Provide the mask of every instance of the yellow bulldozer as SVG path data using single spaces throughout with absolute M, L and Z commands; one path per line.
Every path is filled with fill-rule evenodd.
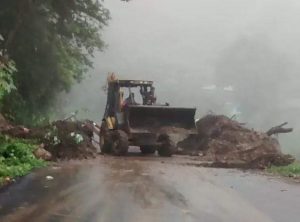
M 196 108 L 171 107 L 168 103 L 160 104 L 156 103 L 155 90 L 152 81 L 128 80 L 118 80 L 114 78 L 108 81 L 106 90 L 107 92 L 107 101 L 105 110 L 100 129 L 100 147 L 102 153 L 109 153 L 115 155 L 126 155 L 130 146 L 139 146 L 142 154 L 152 154 L 158 151 L 159 156 L 170 156 L 176 152 L 176 143 L 172 139 L 176 134 L 180 134 L 184 131 L 186 135 L 196 134 L 195 120 L 194 119 Z M 137 103 L 133 90 L 137 91 L 143 101 Z M 124 96 L 126 91 L 128 96 L 125 100 Z

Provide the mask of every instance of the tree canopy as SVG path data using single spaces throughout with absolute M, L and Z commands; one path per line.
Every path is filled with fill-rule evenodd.
M 96 50 L 102 50 L 105 45 L 101 37 L 100 31 L 107 23 L 110 17 L 109 12 L 99 0 L 65 0 L 61 1 L 55 0 L 1 0 L 0 15 L 0 33 L 1 37 L 0 46 L 1 57 L 14 61 L 16 65 L 16 69 L 12 75 L 14 84 L 17 89 L 5 96 L 3 103 L 2 112 L 9 114 L 18 122 L 28 123 L 32 122 L 34 118 L 45 115 L 53 104 L 58 93 L 64 90 L 68 91 L 74 82 L 82 80 L 88 68 L 92 67 L 91 59 Z

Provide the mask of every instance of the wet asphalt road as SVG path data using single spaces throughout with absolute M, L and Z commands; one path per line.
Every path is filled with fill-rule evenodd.
M 168 222 L 187 222 L 191 221 L 216 222 L 222 221 L 239 222 L 267 222 L 271 221 L 286 222 L 295 222 L 300 221 L 300 185 L 285 182 L 276 178 L 272 178 L 253 172 L 243 172 L 238 170 L 205 168 L 186 165 L 194 162 L 190 157 L 175 157 L 171 158 L 149 157 L 131 157 L 121 158 L 106 156 L 102 156 L 94 160 L 90 161 L 64 163 L 60 165 L 39 170 L 31 174 L 9 187 L 0 191 L 0 221 L 61 222 L 72 222 L 76 221 L 93 222 L 149 222 L 157 221 Z M 54 176 L 53 180 L 46 180 L 47 175 Z

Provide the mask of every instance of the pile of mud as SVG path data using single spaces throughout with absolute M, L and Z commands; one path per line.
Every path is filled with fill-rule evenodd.
M 19 126 L 16 126 L 12 124 L 7 120 L 4 118 L 2 114 L 0 114 L 0 132 L 1 134 L 5 134 L 9 135 L 13 137 L 22 138 L 26 138 L 29 132 L 29 129 L 23 126 L 17 125 Z
M 247 128 L 242 124 L 227 117 L 222 115 L 208 115 L 196 122 L 198 133 L 186 138 L 189 134 L 179 131 L 175 131 L 171 128 L 164 129 L 170 134 L 174 133 L 181 135 L 176 140 L 182 142 L 176 143 L 179 148 L 178 153 L 183 154 L 197 155 L 201 161 L 208 166 L 221 167 L 254 168 L 265 168 L 271 165 L 288 165 L 294 161 L 293 157 L 282 153 L 277 139 L 265 133 L 252 130 Z M 93 121 L 74 121 L 62 120 L 54 122 L 44 127 L 33 129 L 28 129 L 22 126 L 13 126 L 0 116 L 0 132 L 17 137 L 37 139 L 42 145 L 39 151 L 45 150 L 51 153 L 51 160 L 66 159 L 83 159 L 92 158 L 97 155 L 97 150 L 93 144 L 93 135 L 95 130 Z
M 264 168 L 273 165 L 287 165 L 293 162 L 294 160 L 293 156 L 282 154 L 279 143 L 276 138 L 270 137 L 265 133 L 259 132 L 246 128 L 240 123 L 222 115 L 207 115 L 201 119 L 196 123 L 198 132 L 198 136 L 194 138 L 190 138 L 185 142 L 189 142 L 190 147 L 184 150 L 190 154 L 197 153 L 201 160 L 210 162 L 209 166 L 222 167 L 255 168 Z
M 4 118 L 2 114 L 0 114 L 0 132 L 7 130 L 10 128 L 11 128 L 11 124 Z
M 60 120 L 53 123 L 42 128 L 32 129 L 30 135 L 31 138 L 35 138 L 44 144 L 44 148 L 51 153 L 53 160 L 62 159 L 83 159 L 92 158 L 96 156 L 97 151 L 93 144 L 92 137 L 93 139 L 93 123 L 90 121 L 68 121 Z
M 13 125 L 8 121 L 0 114 L 0 133 L 16 138 L 33 139 L 37 141 L 41 144 L 35 152 L 37 157 L 47 160 L 70 159 L 84 159 L 96 157 L 97 150 L 93 144 L 93 137 L 94 127 L 93 122 L 88 120 L 84 121 L 59 120 L 52 123 L 43 127 L 29 129 L 25 127 L 17 125 Z M 42 157 L 46 155 L 46 158 Z

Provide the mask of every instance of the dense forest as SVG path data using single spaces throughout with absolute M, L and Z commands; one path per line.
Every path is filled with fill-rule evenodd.
M 37 124 L 42 122 L 48 118 L 51 113 L 55 111 L 53 105 L 58 94 L 63 91 L 68 91 L 75 82 L 80 82 L 83 78 L 88 69 L 92 67 L 91 60 L 95 51 L 105 49 L 105 44 L 101 38 L 101 31 L 103 27 L 107 25 L 110 18 L 109 11 L 103 5 L 102 1 L 86 0 L 66 0 L 62 1 L 52 0 L 40 1 L 42 0 L 2 0 L 0 10 L 0 85 L 1 113 L 14 122 L 29 125 Z

